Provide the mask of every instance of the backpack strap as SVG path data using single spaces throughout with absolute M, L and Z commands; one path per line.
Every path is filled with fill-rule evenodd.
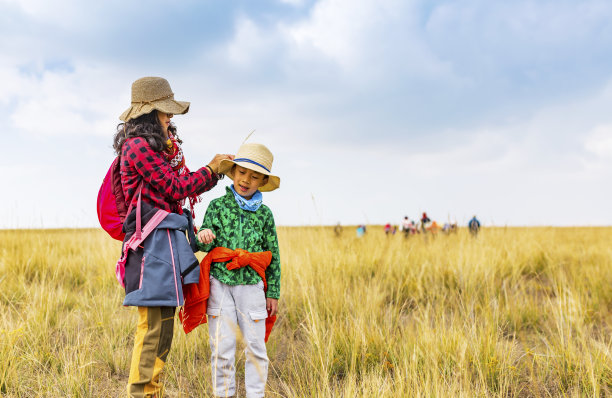
M 197 239 L 195 234 L 196 230 L 193 224 L 193 217 L 191 212 L 188 208 L 183 208 L 183 215 L 187 220 L 188 224 L 187 231 L 188 240 L 191 248 L 194 253 L 198 252 L 200 250 L 197 246 Z
M 139 206 L 141 198 L 141 192 L 145 181 L 141 180 L 137 188 L 138 202 L 137 202 Z M 133 208 L 133 202 L 134 201 L 130 202 L 129 206 L 125 215 L 126 219 L 131 212 Z
M 166 217 L 170 212 L 160 209 L 158 209 L 151 219 L 145 224 L 144 228 L 142 228 L 142 213 L 141 215 L 142 193 L 143 181 L 141 181 L 138 190 L 138 196 L 136 210 L 136 229 L 134 233 L 127 242 L 124 243 L 123 247 L 122 254 L 116 265 L 116 277 L 122 287 L 125 287 L 124 281 L 125 273 L 125 265 L 128 256 L 129 250 L 135 250 Z M 131 203 L 127 213 L 130 214 L 132 207 L 132 203 Z
M 116 265 L 116 277 L 122 287 L 125 287 L 124 281 L 125 273 L 125 265 L 128 256 L 129 250 L 135 250 L 166 217 L 170 213 L 159 208 L 154 215 L 145 225 L 141 231 L 140 224 L 141 220 L 140 215 L 140 199 L 137 206 L 137 230 L 123 246 L 122 254 Z
M 141 211 L 142 181 L 139 188 L 138 195 L 136 213 L 136 229 L 135 234 L 134 234 L 137 240 L 141 239 L 142 232 L 141 223 L 142 225 Z

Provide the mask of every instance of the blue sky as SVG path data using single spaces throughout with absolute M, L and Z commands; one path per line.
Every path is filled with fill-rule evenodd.
M 612 3 L 605 1 L 500 1 L 470 0 L 448 1 L 344 0 L 82 2 L 74 0 L 0 0 L 3 12 L 0 16 L 0 101 L 6 124 L 2 134 L 9 147 L 0 161 L 2 190 L 0 227 L 94 227 L 97 189 L 113 157 L 111 139 L 120 114 L 129 106 L 131 82 L 142 76 L 163 76 L 169 80 L 177 99 L 192 102 L 189 114 L 174 117 L 192 170 L 206 164 L 216 152 L 234 152 L 253 129 L 251 141 L 265 143 L 275 155 L 274 171 L 281 177 L 281 190 L 263 195 L 280 225 L 396 223 L 405 215 L 414 218 L 426 210 L 432 219 L 465 223 L 475 213 L 487 225 L 612 225 L 612 51 Z M 223 194 L 225 182 L 204 195 L 197 212 L 200 221 L 208 201 Z

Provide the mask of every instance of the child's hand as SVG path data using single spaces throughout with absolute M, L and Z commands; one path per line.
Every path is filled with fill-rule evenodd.
M 212 242 L 216 237 L 212 231 L 211 229 L 204 229 L 199 232 L 197 236 L 199 241 L 204 244 L 208 244 Z
M 266 307 L 268 314 L 268 316 L 272 316 L 276 315 L 278 306 L 278 299 L 270 298 L 266 298 Z

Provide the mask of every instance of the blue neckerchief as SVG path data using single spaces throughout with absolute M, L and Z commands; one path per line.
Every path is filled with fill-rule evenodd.
M 247 199 L 238 194 L 235 190 L 232 184 L 230 187 L 234 195 L 235 200 L 241 209 L 251 211 L 256 211 L 261 206 L 263 198 L 262 194 L 258 189 L 254 194 L 251 199 Z

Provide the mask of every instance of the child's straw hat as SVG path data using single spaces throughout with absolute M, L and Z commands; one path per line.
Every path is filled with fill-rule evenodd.
M 256 171 L 269 177 L 266 184 L 258 189 L 263 192 L 272 191 L 280 187 L 280 177 L 271 174 L 273 160 L 273 156 L 269 149 L 262 144 L 252 143 L 246 143 L 241 146 L 235 156 L 233 161 L 225 159 L 221 161 L 219 168 L 219 173 L 228 175 L 232 179 L 234 178 L 232 168 L 234 164 Z
M 189 111 L 190 102 L 186 102 L 174 100 L 174 95 L 167 80 L 160 77 L 144 77 L 133 82 L 131 94 L 131 106 L 120 116 L 120 120 L 126 122 L 148 113 L 154 110 L 158 110 L 164 113 L 175 114 L 185 114 Z

